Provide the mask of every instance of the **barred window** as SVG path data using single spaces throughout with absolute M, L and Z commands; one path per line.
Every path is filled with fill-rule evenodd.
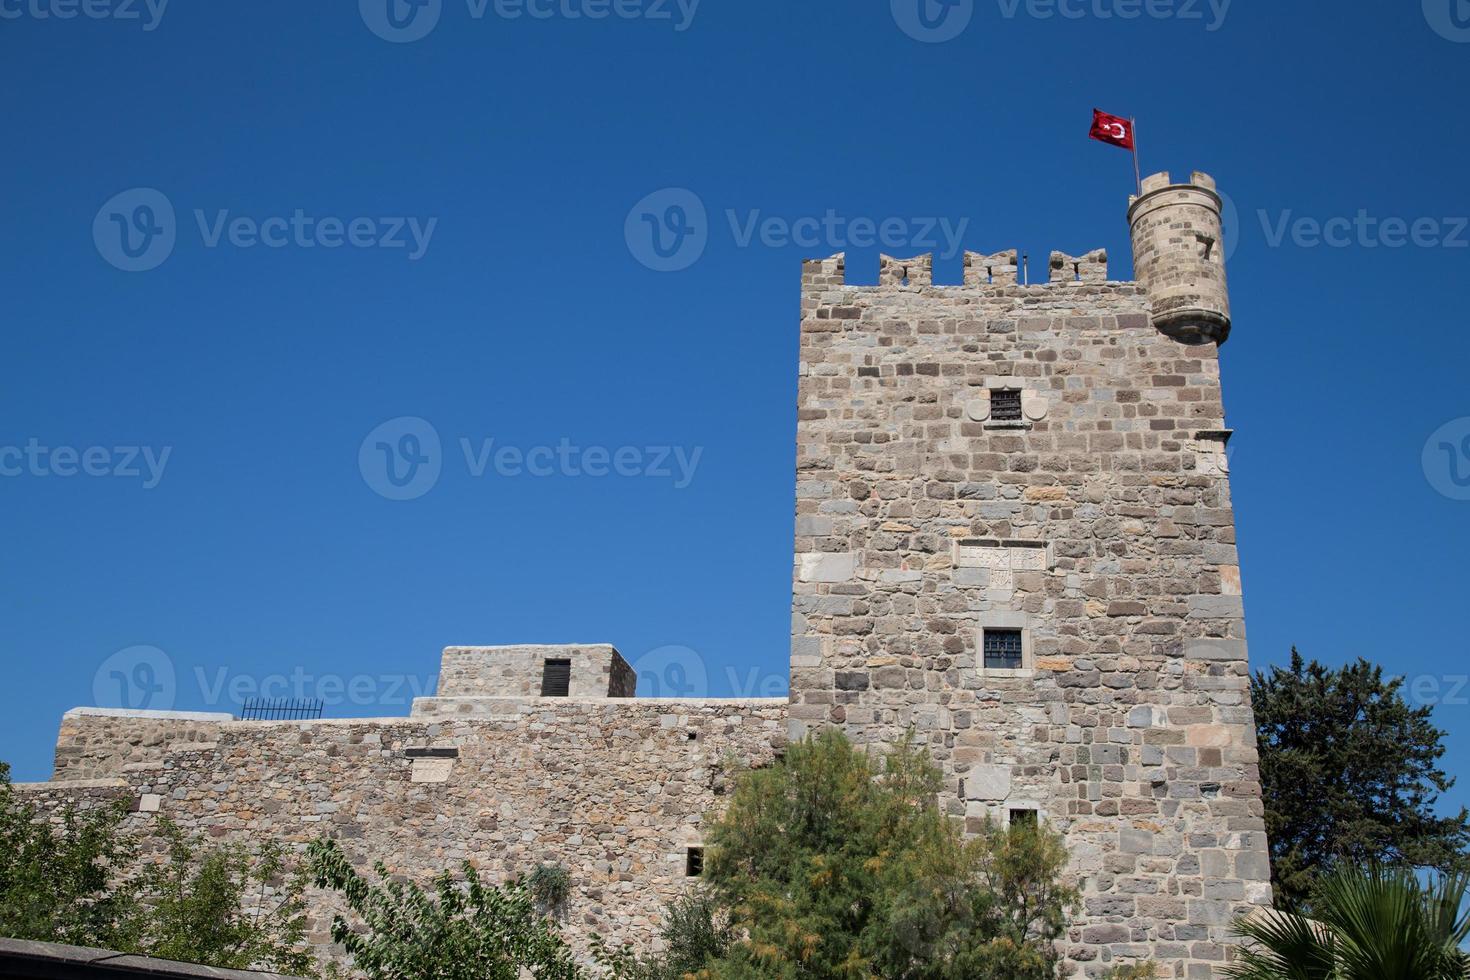
M 686 877 L 699 877 L 703 875 L 704 859 L 704 847 L 689 847 L 686 854 Z
M 992 629 L 986 628 L 983 635 L 983 646 L 984 666 L 988 669 L 1020 669 L 1023 665 L 1023 648 L 1022 631 L 1018 629 Z
M 548 659 L 544 661 L 541 693 L 542 697 L 569 697 L 571 665 L 570 659 Z
M 1018 389 L 993 389 L 990 395 L 991 401 L 990 416 L 993 421 L 1023 421 L 1022 400 L 1022 392 Z

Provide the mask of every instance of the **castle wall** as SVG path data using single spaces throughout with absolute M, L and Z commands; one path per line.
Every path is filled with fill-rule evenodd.
M 54 757 L 54 779 L 76 780 L 116 774 L 133 767 L 151 767 L 175 748 L 211 744 L 217 741 L 221 723 L 233 720 L 232 715 L 177 712 L 79 708 L 67 712 L 61 722 Z
M 161 750 L 120 765 L 70 765 L 57 773 L 64 780 L 18 787 L 48 808 L 122 798 L 134 809 L 129 825 L 143 833 L 162 814 L 194 834 L 248 845 L 270 837 L 300 847 L 323 835 L 336 837 L 359 868 L 377 861 L 421 881 L 468 858 L 494 881 L 529 872 L 540 862 L 559 863 L 569 870 L 573 887 L 563 920 L 565 934 L 583 951 L 591 932 L 646 947 L 654 941 L 665 906 L 686 888 L 686 850 L 700 843 L 705 814 L 719 807 L 731 768 L 765 764 L 785 739 L 786 700 L 700 701 L 605 699 L 481 699 L 496 706 L 478 717 L 438 717 L 432 699 L 419 704 L 426 718 L 292 722 L 215 722 L 178 717 L 137 719 L 139 726 L 162 735 Z M 91 736 L 131 733 L 125 718 L 79 714 L 68 717 L 70 733 L 92 725 Z M 328 944 L 331 900 L 313 894 L 312 941 Z M 207 727 L 211 741 L 190 741 Z
M 1227 957 L 1232 917 L 1271 898 L 1257 764 L 1216 348 L 1172 341 L 1150 325 L 1148 296 L 1135 284 L 1102 281 L 1099 252 L 1080 259 L 1055 254 L 1050 285 L 1025 287 L 971 275 L 967 286 L 932 286 L 926 277 L 884 275 L 877 286 L 848 286 L 842 256 L 807 263 L 803 272 L 791 708 L 793 734 L 834 723 L 862 742 L 889 743 L 911 728 L 926 742 L 947 776 L 946 807 L 971 827 L 1027 809 L 1065 833 L 1085 902 L 1066 944 L 1074 975 L 1095 976 L 1122 959 L 1158 956 L 1170 977 L 1208 977 Z M 986 631 L 1021 630 L 1024 660 L 1013 667 L 985 667 L 981 640 Z M 1003 389 L 1020 389 L 1021 419 L 995 419 Z M 922 262 L 884 258 L 884 267 L 924 268 Z

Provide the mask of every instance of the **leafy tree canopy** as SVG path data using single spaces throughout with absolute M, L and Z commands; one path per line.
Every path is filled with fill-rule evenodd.
M 1066 856 L 1058 836 L 1040 827 L 988 828 L 971 841 L 936 806 L 941 775 L 923 751 L 906 739 L 878 762 L 833 729 L 795 745 L 775 765 L 740 776 L 727 811 L 708 831 L 703 891 L 671 917 L 665 934 L 672 956 L 621 976 L 665 980 L 688 974 L 706 980 L 813 977 L 909 980 L 1026 980 L 1055 976 L 1055 945 L 1077 893 L 1059 883 Z
M 356 923 L 342 916 L 334 917 L 332 936 L 351 957 L 356 971 L 372 980 L 518 980 L 523 969 L 537 980 L 576 980 L 582 975 L 569 950 L 524 884 L 517 880 L 502 888 L 483 882 L 475 868 L 466 861 L 458 879 L 447 871 L 437 877 L 431 890 L 392 878 L 381 861 L 373 867 L 380 883 L 373 883 L 358 874 L 334 840 L 321 840 L 309 845 L 310 866 L 316 885 L 340 892 Z
M 1454 784 L 1438 764 L 1444 753 L 1444 733 L 1432 724 L 1430 707 L 1412 708 L 1401 695 L 1402 679 L 1383 679 L 1381 668 L 1361 659 L 1338 670 L 1307 662 L 1293 648 L 1290 668 L 1256 673 L 1251 685 L 1257 724 L 1267 828 L 1278 906 L 1291 909 L 1309 905 L 1319 876 L 1340 861 L 1363 866 L 1377 863 L 1454 871 L 1470 868 L 1470 812 L 1444 818 L 1435 813 L 1437 796 Z
M 286 876 L 282 849 L 269 843 L 257 851 L 231 846 L 200 847 L 165 819 L 153 828 L 164 844 L 161 855 L 145 855 L 138 839 L 123 828 L 128 810 L 119 804 L 78 811 L 74 806 L 63 809 L 54 822 L 12 788 L 7 764 L 0 763 L 0 936 L 117 950 L 225 968 L 265 968 L 309 977 L 315 960 L 304 948 L 303 881 Z

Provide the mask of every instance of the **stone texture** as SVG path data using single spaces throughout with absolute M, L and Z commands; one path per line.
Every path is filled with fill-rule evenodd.
M 792 732 L 839 724 L 857 741 L 883 747 L 913 730 L 947 775 L 945 808 L 974 828 L 1027 800 L 1066 836 L 1084 903 L 1065 943 L 1069 976 L 1098 976 L 1115 963 L 1155 956 L 1167 978 L 1216 976 L 1234 953 L 1231 918 L 1271 899 L 1228 471 L 1198 449 L 1198 432 L 1225 432 L 1216 345 L 1184 343 L 1154 326 L 1155 314 L 1205 305 L 1228 318 L 1222 268 L 1206 267 L 1196 233 L 1209 234 L 1204 184 L 1178 191 L 1163 178 L 1160 198 L 1139 209 L 1135 245 L 1153 278 L 1145 283 L 1106 282 L 1105 255 L 1053 256 L 1053 284 L 1026 287 L 978 274 L 988 257 L 967 255 L 965 286 L 849 286 L 843 255 L 807 262 L 803 274 L 797 473 L 797 552 L 853 555 L 857 566 L 839 585 L 796 575 L 793 641 Z M 1037 669 L 1014 676 L 981 669 L 981 624 L 1024 622 Z M 1019 389 L 1045 397 L 1047 410 L 1000 429 L 990 422 L 990 390 Z M 880 659 L 888 663 L 866 687 L 836 681 Z M 1163 224 L 1181 209 L 1189 243 L 1170 244 Z M 1046 543 L 1020 564 L 1004 544 L 1020 540 Z M 800 533 L 818 513 L 831 519 L 820 535 Z M 892 570 L 921 571 L 897 581 Z
M 94 753 L 85 769 L 111 778 L 82 778 L 80 764 L 58 772 L 53 783 L 18 784 L 16 789 L 55 813 L 71 802 L 86 807 L 121 798 L 134 804 L 128 827 L 145 833 L 164 815 L 194 834 L 247 844 L 270 836 L 298 849 L 323 834 L 336 837 L 359 868 L 381 859 L 392 871 L 426 882 L 436 872 L 469 860 L 497 882 L 551 861 L 568 867 L 573 885 L 562 927 L 583 954 L 593 932 L 647 949 L 656 937 L 665 904 L 685 891 L 685 849 L 699 844 L 707 815 L 722 808 L 733 769 L 768 764 L 785 741 L 786 699 L 708 700 L 604 698 L 421 698 L 410 718 L 281 722 L 208 722 L 209 742 L 180 737 L 200 724 L 186 719 L 120 719 L 103 713 L 69 712 L 63 730 L 84 745 L 131 739 L 146 726 L 155 750 L 147 765 L 119 764 L 120 755 Z M 331 897 L 314 891 L 310 895 L 311 940 L 330 956 Z M 455 758 L 409 755 L 427 746 L 457 748 Z M 482 706 L 476 714 L 457 711 L 465 703 Z

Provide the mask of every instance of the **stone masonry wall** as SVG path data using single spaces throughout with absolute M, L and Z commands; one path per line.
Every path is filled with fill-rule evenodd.
M 403 719 L 209 723 L 211 741 L 191 741 L 191 721 L 148 719 L 167 749 L 103 774 L 104 765 L 66 766 L 52 783 L 20 785 L 19 790 L 48 807 L 123 798 L 132 805 L 131 826 L 146 834 L 150 822 L 165 814 L 190 832 L 247 844 L 271 837 L 299 847 L 322 835 L 335 836 L 360 868 L 382 859 L 392 871 L 423 880 L 468 858 L 494 881 L 529 872 L 540 862 L 560 863 L 569 870 L 573 888 L 564 916 L 564 932 L 583 953 L 591 932 L 646 948 L 654 942 L 665 905 L 686 888 L 686 848 L 700 843 L 705 814 L 719 807 L 731 768 L 766 764 L 785 740 L 786 700 L 496 699 L 472 699 L 495 707 L 479 717 L 437 717 L 433 699 L 419 703 L 427 716 Z M 117 718 L 95 714 L 69 715 L 64 737 L 103 742 L 123 731 Z M 311 938 L 328 952 L 331 900 L 314 893 Z
M 81 708 L 68 711 L 64 716 L 59 730 L 54 759 L 54 778 L 74 780 L 119 774 L 127 769 L 153 766 L 173 749 L 189 746 L 211 746 L 217 741 L 221 723 L 233 720 L 232 715 L 153 711 L 127 711 L 96 708 Z
M 793 736 L 823 724 L 839 724 L 860 741 L 887 744 L 912 727 L 947 773 L 946 807 L 972 826 L 1028 809 L 1065 834 L 1085 903 L 1065 946 L 1074 976 L 1097 976 L 1116 963 L 1157 956 L 1171 977 L 1211 977 L 1230 958 L 1232 916 L 1271 899 L 1252 714 L 1216 347 L 1182 345 L 1150 327 L 1148 300 L 1140 287 L 1081 272 L 1065 255 L 1053 284 L 1028 287 L 971 275 L 966 286 L 933 286 L 923 261 L 888 259 L 879 286 L 847 286 L 842 256 L 806 263 L 803 272 L 791 708 Z M 984 668 L 980 642 L 985 628 L 1023 630 L 1025 661 L 1014 669 Z M 1012 422 L 990 418 L 1001 389 L 1020 389 L 1023 418 Z M 990 259 L 974 256 L 966 270 L 983 268 Z
M 570 697 L 628 698 L 635 696 L 636 674 L 614 647 L 606 644 L 578 644 L 574 645 L 535 645 L 476 647 L 449 647 L 444 650 L 437 692 L 445 696 L 540 697 L 544 662 L 549 659 L 569 659 L 571 663 Z

